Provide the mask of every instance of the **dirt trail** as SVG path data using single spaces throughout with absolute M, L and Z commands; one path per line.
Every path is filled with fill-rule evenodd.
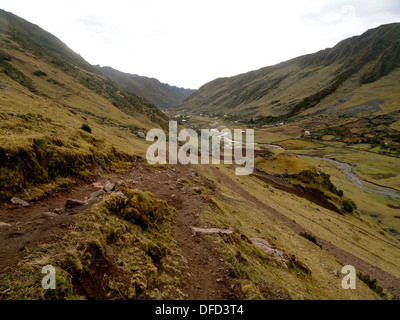
M 87 205 L 67 210 L 61 215 L 54 217 L 43 215 L 47 212 L 52 212 L 53 210 L 63 208 L 66 201 L 71 198 L 75 199 L 82 200 L 98 189 L 92 184 L 78 184 L 72 188 L 69 192 L 60 192 L 40 201 L 30 203 L 30 207 L 20 207 L 8 204 L 3 204 L 0 208 L 0 221 L 12 226 L 6 226 L 0 227 L 0 272 L 4 270 L 5 268 L 14 264 L 24 256 L 36 248 L 41 243 L 46 243 L 56 241 L 59 236 L 75 227 L 73 220 L 73 215 L 81 212 L 87 209 Z M 101 180 L 96 182 L 101 184 Z
M 397 277 L 355 256 L 350 253 L 339 248 L 326 240 L 318 238 L 318 243 L 322 244 L 322 248 L 341 261 L 346 264 L 353 265 L 357 270 L 369 275 L 373 278 L 377 279 L 378 283 L 386 289 L 397 296 L 400 296 L 400 278 Z M 233 191 L 252 203 L 256 205 L 262 210 L 264 210 L 270 213 L 282 223 L 297 233 L 309 231 L 297 223 L 253 196 L 243 189 L 227 176 L 215 167 L 213 167 L 213 171 L 223 182 L 227 186 Z
M 166 201 L 177 210 L 173 223 L 173 235 L 181 250 L 181 264 L 185 266 L 184 271 L 181 276 L 181 290 L 185 295 L 185 299 L 220 300 L 233 300 L 243 298 L 238 280 L 230 276 L 230 270 L 216 246 L 209 238 L 200 234 L 194 235 L 191 227 L 209 227 L 201 224 L 199 218 L 203 204 L 202 196 L 190 190 L 197 185 L 189 187 L 183 185 L 179 179 L 185 178 L 189 180 L 197 175 L 186 166 L 179 165 L 160 169 L 150 169 L 138 161 L 128 174 L 117 176 L 111 181 L 123 180 L 131 188 L 151 192 L 157 197 Z M 94 192 L 100 189 L 104 183 L 105 179 L 100 179 L 91 184 L 80 184 L 74 187 L 71 191 L 58 194 L 35 203 L 31 203 L 31 207 L 13 207 L 4 204 L 0 209 L 0 221 L 12 226 L 0 226 L 0 273 L 8 267 L 14 265 L 41 243 L 46 243 L 55 241 L 64 234 L 74 229 L 75 225 L 73 215 L 81 213 L 88 209 L 90 205 L 78 207 L 74 209 L 67 210 L 62 214 L 55 217 L 44 216 L 43 214 L 58 208 L 63 208 L 67 199 L 86 200 Z M 202 179 L 196 176 L 197 180 Z M 208 185 L 212 189 L 213 185 Z
M 181 291 L 185 294 L 187 299 L 194 300 L 233 300 L 243 298 L 238 281 L 230 276 L 230 271 L 220 253 L 212 241 L 202 234 L 193 235 L 192 227 L 202 227 L 199 217 L 203 203 L 202 196 L 190 190 L 197 186 L 183 187 L 179 180 L 183 178 L 190 179 L 195 177 L 195 172 L 186 166 L 179 165 L 160 170 L 150 170 L 139 164 L 131 171 L 131 179 L 140 177 L 140 181 L 129 187 L 137 187 L 152 192 L 156 197 L 165 200 L 178 210 L 173 223 L 173 235 L 181 251 L 181 259 L 186 268 L 181 277 Z M 127 182 L 128 186 L 130 182 L 128 178 Z M 207 180 L 201 182 L 207 184 Z M 207 185 L 212 189 L 213 185 Z
M 209 237 L 201 234 L 193 234 L 192 227 L 202 227 L 209 228 L 213 226 L 201 224 L 199 216 L 203 205 L 202 196 L 193 190 L 195 186 L 206 185 L 211 191 L 211 196 L 215 191 L 215 186 L 208 181 L 199 176 L 187 166 L 178 165 L 159 169 L 155 168 L 150 169 L 138 161 L 127 174 L 116 176 L 114 180 L 124 180 L 129 187 L 151 192 L 157 197 L 166 201 L 177 210 L 173 223 L 173 235 L 181 251 L 182 264 L 186 266 L 181 276 L 181 290 L 185 295 L 187 299 L 211 299 L 215 300 L 242 299 L 243 297 L 238 280 L 230 276 L 230 270 L 223 257 L 214 243 Z M 93 184 L 78 184 L 70 191 L 57 194 L 32 204 L 27 208 L 4 205 L 0 208 L 0 221 L 12 226 L 0 226 L 0 273 L 8 266 L 14 265 L 41 243 L 48 243 L 67 233 L 75 227 L 73 215 L 84 212 L 90 205 L 67 210 L 62 214 L 56 217 L 43 216 L 43 214 L 63 207 L 67 199 L 85 200 L 105 183 L 105 179 L 99 179 Z M 381 285 L 400 297 L 400 279 L 340 249 L 323 239 L 318 239 L 325 249 L 344 263 L 354 265 L 357 269 L 377 279 Z M 228 177 L 214 167 L 215 174 L 233 191 L 260 208 L 272 214 L 271 221 L 278 220 L 296 232 L 306 232 L 304 228 L 295 222 L 256 198 L 243 189 Z M 194 183 L 190 186 L 182 184 L 181 178 L 191 179 Z

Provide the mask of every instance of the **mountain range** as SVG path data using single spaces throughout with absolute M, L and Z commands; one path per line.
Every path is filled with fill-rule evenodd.
M 338 123 L 337 118 L 341 121 L 357 118 L 358 111 L 362 110 L 367 115 L 397 113 L 400 90 L 399 68 L 400 64 L 400 23 L 392 23 L 369 30 L 362 34 L 342 41 L 335 46 L 315 53 L 302 56 L 268 67 L 231 77 L 217 79 L 206 84 L 174 110 L 194 114 L 226 115 L 232 118 L 252 120 L 258 123 L 272 123 L 285 120 L 297 120 L 306 118 L 315 120 L 315 115 L 321 123 Z M 399 118 L 395 115 L 395 123 Z
M 165 85 L 156 80 L 123 73 L 108 67 L 93 66 L 53 35 L 13 14 L 0 10 L 0 299 L 161 300 L 226 300 L 397 299 L 400 295 L 400 218 L 398 161 L 400 150 L 399 94 L 400 90 L 399 49 L 399 24 L 385 25 L 344 41 L 333 48 L 237 76 L 213 81 L 194 92 Z M 170 117 L 176 112 L 180 123 L 197 130 L 203 127 L 255 128 L 255 167 L 252 176 L 235 175 L 237 163 L 200 165 L 150 165 L 145 158 L 151 142 L 145 140 L 146 132 L 155 128 L 168 130 Z M 344 290 L 343 282 L 348 264 L 355 267 L 356 290 Z M 56 289 L 44 290 L 43 271 L 55 275 Z M 302 134 L 304 129 L 310 129 L 309 135 Z
M 167 109 L 176 106 L 193 94 L 197 90 L 180 88 L 163 83 L 156 79 L 122 72 L 109 67 L 103 67 L 97 66 L 97 69 L 104 75 L 119 85 L 126 90 L 145 99 L 156 106 L 161 109 Z
M 61 41 L 51 34 L 15 15 L 1 10 L 0 15 L 0 86 L 2 94 L 0 102 L 0 169 L 2 181 L 0 188 L 0 195 L 5 196 L 24 189 L 31 183 L 39 180 L 45 183 L 61 177 L 81 175 L 98 165 L 104 164 L 115 156 L 133 154 L 132 150 L 136 150 L 137 146 L 131 147 L 128 136 L 133 136 L 139 131 L 144 131 L 157 127 L 168 127 L 168 119 L 162 111 L 144 99 L 125 90 L 106 77 L 96 68 L 70 49 Z M 80 128 L 84 125 L 98 134 L 97 139 L 92 139 Z M 72 164 L 62 164 L 68 156 Z M 32 152 L 32 148 L 43 151 Z M 27 169 L 18 170 L 22 166 Z

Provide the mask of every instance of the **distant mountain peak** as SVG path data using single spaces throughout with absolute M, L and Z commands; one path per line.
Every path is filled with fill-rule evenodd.
M 162 83 L 157 79 L 139 75 L 126 73 L 117 70 L 111 67 L 107 66 L 104 67 L 96 66 L 101 73 L 118 84 L 126 90 L 144 98 L 161 109 L 167 109 L 176 106 L 192 95 L 197 90 L 180 88 L 168 84 Z
M 279 64 L 231 77 L 217 79 L 206 84 L 179 106 L 175 110 L 198 114 L 227 115 L 243 119 L 276 120 L 289 119 L 314 110 L 325 108 L 350 94 L 356 94 L 357 99 L 362 100 L 360 93 L 365 89 L 365 95 L 371 95 L 375 99 L 382 99 L 379 93 L 382 89 L 371 92 L 367 85 L 375 83 L 384 78 L 388 77 L 386 90 L 398 80 L 398 76 L 392 75 L 400 66 L 400 23 L 391 23 L 369 30 L 362 34 L 339 42 L 335 47 L 322 50 L 315 53 L 301 56 Z M 399 98 L 396 93 L 390 91 L 391 100 Z

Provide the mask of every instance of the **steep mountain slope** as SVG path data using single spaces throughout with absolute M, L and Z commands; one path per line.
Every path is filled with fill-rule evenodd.
M 180 88 L 162 83 L 156 79 L 121 72 L 110 67 L 101 67 L 97 66 L 97 69 L 108 78 L 114 81 L 127 91 L 142 97 L 155 105 L 161 109 L 166 109 L 175 106 L 179 104 L 193 94 L 196 90 Z
M 167 118 L 159 109 L 145 100 L 124 90 L 103 75 L 54 36 L 34 25 L 10 13 L 0 10 L 0 160 L 1 196 L 7 198 L 32 186 L 37 184 L 53 186 L 66 183 L 65 179 L 72 177 L 88 177 L 95 168 L 108 166 L 114 159 L 133 156 L 145 147 L 134 134 L 139 130 L 144 130 L 167 125 Z M 34 192 L 28 196 L 35 197 Z
M 400 59 L 400 23 L 393 23 L 369 30 L 360 36 L 353 37 L 341 42 L 331 49 L 326 49 L 316 53 L 299 57 L 276 65 L 228 78 L 220 78 L 206 84 L 182 104 L 176 108 L 177 111 L 198 114 L 229 115 L 233 117 L 252 119 L 260 123 L 291 119 L 318 112 L 322 114 L 326 111 L 329 116 L 324 122 L 328 122 L 334 119 L 335 124 L 340 113 L 345 116 L 354 114 L 354 109 L 346 113 L 346 108 L 369 103 L 370 107 L 366 110 L 369 115 L 387 113 L 398 110 L 398 103 L 400 99 L 400 79 L 399 75 Z
M 236 176 L 233 165 L 203 166 L 180 165 L 172 166 L 151 166 L 141 158 L 149 144 L 138 138 L 135 133 L 157 127 L 166 128 L 167 120 L 162 112 L 142 98 L 129 93 L 101 74 L 57 39 L 39 28 L 11 14 L 0 11 L 0 244 L 0 299 L 248 299 L 378 299 L 400 293 L 399 242 L 367 216 L 360 217 L 346 209 L 333 211 L 326 201 L 328 196 L 339 205 L 347 200 L 322 172 L 287 153 L 264 152 L 256 162 L 260 172 L 274 166 L 290 170 L 285 176 L 303 183 L 299 194 L 292 193 L 288 180 L 280 190 L 268 176 Z M 358 270 L 357 290 L 343 290 L 341 269 L 344 264 L 353 264 Z M 56 290 L 42 289 L 42 266 L 53 265 L 56 270 Z M 300 194 L 313 191 L 317 187 L 321 190 L 309 201 Z M 26 206 L 8 200 L 16 195 L 30 202 Z M 77 178 L 87 183 L 76 183 Z

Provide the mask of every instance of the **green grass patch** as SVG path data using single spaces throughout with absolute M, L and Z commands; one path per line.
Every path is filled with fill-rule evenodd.
M 82 124 L 82 125 L 81 129 L 89 133 L 93 132 L 92 131 L 92 130 L 89 125 L 85 124 Z
M 100 167 L 106 170 L 111 167 L 114 161 L 123 160 L 134 160 L 134 156 L 118 151 L 114 148 L 107 149 L 101 141 L 85 133 L 79 133 L 66 139 L 48 137 L 32 139 L 31 143 L 25 146 L 7 147 L 0 147 L 0 178 L 2 182 L 0 186 L 0 197 L 6 200 L 14 196 L 15 194 L 27 189 L 36 188 L 41 185 L 54 184 L 62 178 L 73 178 L 82 180 L 86 180 L 93 176 L 94 169 Z
M 366 275 L 361 272 L 358 272 L 357 275 L 358 278 L 363 282 L 371 289 L 381 297 L 382 299 L 387 300 L 388 297 L 384 290 L 381 286 L 379 286 L 376 279 L 371 279 L 369 275 Z
M 322 245 L 319 244 L 315 236 L 312 234 L 308 232 L 303 232 L 299 234 L 299 235 L 315 244 L 322 249 Z
M 177 286 L 180 267 L 178 261 L 178 247 L 171 234 L 171 221 L 174 211 L 162 201 L 155 198 L 150 194 L 122 187 L 123 191 L 128 201 L 124 201 L 124 197 L 116 193 L 109 194 L 101 203 L 95 205 L 87 212 L 76 217 L 75 228 L 55 243 L 41 245 L 18 265 L 0 274 L 0 297 L 4 299 L 45 299 L 56 300 L 89 298 L 94 299 L 161 299 L 172 296 L 183 297 Z M 57 282 L 56 290 L 42 290 L 41 285 L 41 268 L 45 265 L 51 265 L 56 268 Z M 139 221 L 120 214 L 134 208 L 139 214 L 147 217 L 153 223 L 145 229 Z M 162 216 L 158 217 L 152 214 L 158 211 L 159 205 L 163 207 Z

